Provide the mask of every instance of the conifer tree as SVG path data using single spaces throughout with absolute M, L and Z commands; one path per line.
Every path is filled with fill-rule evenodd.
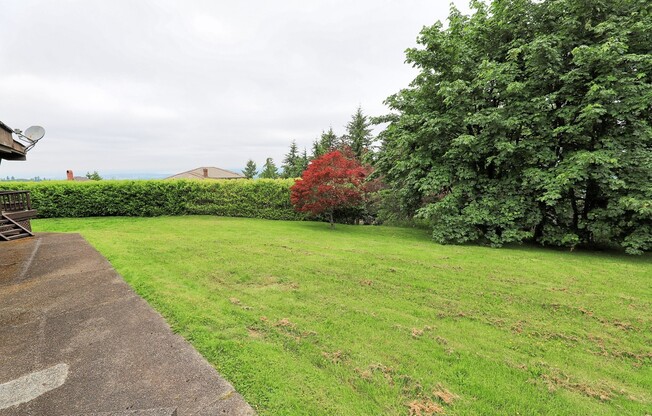
M 281 176 L 284 178 L 295 178 L 300 177 L 303 170 L 301 167 L 301 158 L 298 152 L 298 148 L 294 139 L 291 143 L 289 152 L 285 156 L 282 167 L 283 171 Z
M 358 160 L 362 160 L 364 155 L 368 152 L 372 143 L 373 137 L 371 133 L 371 124 L 367 116 L 363 114 L 362 108 L 359 106 L 346 127 L 346 133 L 343 137 L 343 142 L 350 147 L 352 151 Z
M 301 171 L 301 175 L 307 169 L 310 161 L 305 146 L 299 161 L 300 163 Z
M 322 133 L 319 139 L 313 142 L 313 146 L 312 159 L 315 159 L 321 156 L 334 150 L 338 147 L 339 138 L 333 131 L 331 126 L 327 131 Z
M 244 170 L 242 172 L 245 177 L 249 179 L 253 179 L 258 173 L 256 163 L 251 159 L 249 159 Z
M 268 179 L 275 179 L 279 178 L 278 170 L 272 158 L 267 158 L 259 177 L 261 178 Z

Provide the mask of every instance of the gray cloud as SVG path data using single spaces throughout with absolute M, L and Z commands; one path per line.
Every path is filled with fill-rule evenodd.
M 420 0 L 392 1 L 253 1 L 231 2 L 199 1 L 45 1 L 1 1 L 0 28 L 0 120 L 17 129 L 38 123 L 47 129 L 46 137 L 28 156 L 28 162 L 2 162 L 0 176 L 30 177 L 34 176 L 63 177 L 67 168 L 79 174 L 95 170 L 108 174 L 124 172 L 174 173 L 202 165 L 213 165 L 229 168 L 243 167 L 249 157 L 261 164 L 267 156 L 279 162 L 292 139 L 309 149 L 313 139 L 331 125 L 339 134 L 359 103 L 371 116 L 387 112 L 381 101 L 410 82 L 415 73 L 404 61 L 404 50 L 413 45 L 421 27 L 447 18 L 449 2 Z M 466 2 L 455 0 L 456 6 L 467 12 Z

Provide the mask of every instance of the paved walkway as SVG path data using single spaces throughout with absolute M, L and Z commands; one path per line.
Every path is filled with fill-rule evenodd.
M 181 337 L 173 334 L 164 319 L 136 295 L 105 259 L 78 234 L 43 234 L 32 238 L 0 243 L 0 415 L 105 415 L 145 415 L 150 416 L 177 415 L 252 415 L 254 411 L 231 386 Z

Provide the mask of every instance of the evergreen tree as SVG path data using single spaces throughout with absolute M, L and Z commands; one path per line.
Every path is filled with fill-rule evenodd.
M 267 158 L 259 177 L 261 178 L 268 179 L 275 179 L 279 178 L 278 170 L 272 158 Z
M 337 135 L 333 131 L 332 127 L 329 127 L 328 131 L 322 133 L 319 139 L 313 142 L 313 146 L 312 159 L 315 159 L 321 156 L 334 150 L 338 147 L 339 143 L 339 139 Z
M 323 150 L 321 148 L 319 139 L 315 139 L 313 142 L 311 155 L 310 159 L 313 160 L 319 157 L 324 154 Z
M 362 160 L 364 155 L 369 151 L 373 138 L 370 127 L 371 124 L 367 116 L 363 114 L 362 108 L 358 107 L 350 122 L 346 126 L 347 131 L 343 138 L 342 142 L 346 145 L 350 147 L 352 151 L 358 160 Z
M 299 160 L 299 164 L 301 169 L 301 173 L 299 176 L 307 169 L 309 164 L 310 160 L 308 156 L 305 146 L 301 156 Z
M 249 159 L 244 170 L 242 172 L 245 177 L 249 179 L 252 179 L 258 174 L 257 167 L 256 163 L 251 159 Z
M 283 170 L 282 175 L 283 178 L 296 178 L 301 176 L 302 171 L 300 164 L 300 158 L 297 147 L 296 142 L 294 139 L 291 143 L 289 152 L 285 156 L 282 167 Z

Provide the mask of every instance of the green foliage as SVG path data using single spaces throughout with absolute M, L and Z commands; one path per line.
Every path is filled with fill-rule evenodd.
M 396 113 L 383 118 L 390 126 L 382 133 L 383 146 L 378 165 L 400 203 L 400 211 L 431 221 L 434 239 L 440 242 L 485 242 L 495 245 L 532 239 L 542 244 L 572 247 L 579 245 L 616 245 L 633 254 L 652 249 L 652 15 L 652 3 L 646 0 L 599 1 L 569 0 L 496 0 L 489 6 L 479 1 L 472 2 L 475 14 L 466 17 L 453 8 L 446 29 L 439 23 L 423 29 L 419 38 L 420 47 L 407 51 L 407 61 L 421 71 L 410 87 L 387 99 L 387 103 Z
M 247 162 L 245 169 L 242 172 L 243 174 L 246 178 L 251 179 L 255 178 L 258 173 L 256 163 L 251 159 L 250 158 Z
M 303 156 L 299 154 L 297 144 L 296 146 L 296 141 L 292 140 L 289 151 L 285 156 L 282 167 L 282 171 L 281 178 L 296 178 L 300 177 L 305 169 L 304 166 L 304 161 Z M 305 150 L 304 153 L 305 156 Z
M 298 161 L 298 164 L 300 168 L 301 171 L 301 175 L 307 169 L 310 162 L 310 158 L 308 156 L 307 151 L 304 147 L 304 149 Z
M 98 181 L 103 179 L 96 170 L 92 172 L 93 173 L 87 172 L 85 176 L 89 179 L 91 180 Z
M 146 181 L 90 181 L 86 182 L 50 181 L 35 183 L 2 183 L 0 190 L 30 190 L 33 207 L 38 210 L 40 218 L 63 217 L 117 216 L 146 216 L 205 214 L 225 216 L 262 218 L 269 219 L 301 219 L 302 215 L 295 212 L 290 202 L 290 187 L 294 182 L 290 180 L 217 180 L 196 181 L 192 180 L 150 180 Z
M 325 132 L 322 132 L 320 138 L 313 143 L 312 155 L 311 159 L 316 159 L 334 150 L 338 147 L 339 143 L 339 139 L 331 127 Z
M 342 144 L 351 148 L 351 149 L 358 160 L 363 161 L 364 156 L 369 152 L 373 137 L 371 133 L 371 124 L 366 115 L 362 112 L 362 108 L 358 107 L 355 113 L 346 127 L 346 133 L 342 139 Z
M 259 177 L 263 179 L 275 179 L 279 178 L 278 169 L 274 162 L 272 158 L 267 158 Z

